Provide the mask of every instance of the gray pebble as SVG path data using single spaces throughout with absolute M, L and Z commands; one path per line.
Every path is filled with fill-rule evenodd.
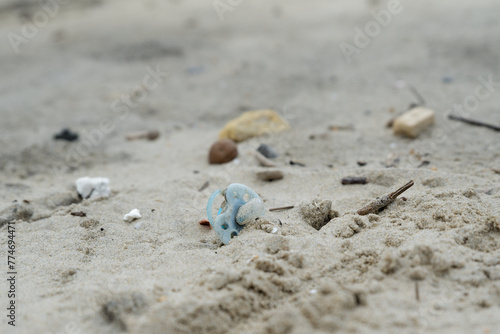
M 257 149 L 258 153 L 259 152 L 267 158 L 272 159 L 278 157 L 278 155 L 275 150 L 271 147 L 265 144 L 261 144 Z

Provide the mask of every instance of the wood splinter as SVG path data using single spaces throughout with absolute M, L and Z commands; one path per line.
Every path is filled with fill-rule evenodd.
M 292 209 L 295 207 L 292 205 L 289 206 L 288 206 L 273 208 L 269 209 L 270 212 L 277 211 L 279 211 Z
M 377 213 L 384 208 L 396 200 L 398 196 L 405 192 L 407 190 L 414 185 L 413 179 L 406 184 L 397 190 L 395 191 L 376 198 L 376 199 L 356 212 L 360 215 L 366 215 L 372 213 Z

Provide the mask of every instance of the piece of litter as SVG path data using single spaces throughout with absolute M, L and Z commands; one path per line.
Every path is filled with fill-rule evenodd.
M 141 218 L 141 217 L 140 213 L 138 209 L 134 209 L 129 212 L 129 213 L 124 216 L 124 221 L 130 222 L 136 219 Z
M 71 132 L 71 130 L 67 129 L 63 129 L 60 133 L 56 134 L 55 134 L 53 138 L 56 140 L 63 140 L 71 142 L 74 141 L 78 140 L 79 137 L 77 133 Z
M 434 115 L 435 115 L 434 111 L 429 109 L 420 107 L 417 107 L 412 109 L 395 119 L 393 125 L 393 131 L 395 135 L 403 135 L 411 138 L 415 138 L 424 130 L 428 127 L 434 124 Z
M 225 190 L 216 190 L 210 197 L 207 206 L 207 215 L 211 225 L 222 242 L 227 245 L 233 237 L 237 236 L 247 223 L 251 222 L 265 214 L 265 208 L 262 200 L 256 192 L 247 186 L 235 183 L 229 185 Z M 225 200 L 219 209 L 216 217 L 213 217 L 212 207 L 215 199 L 218 195 L 224 196 Z
M 271 232 L 273 234 L 275 234 L 278 230 L 277 226 L 276 228 L 275 226 Z
M 88 177 L 84 177 L 76 180 L 76 188 L 81 197 L 85 199 L 90 198 L 109 197 L 110 193 L 110 189 L 109 184 L 110 182 L 108 178 L 100 177 L 92 178 Z

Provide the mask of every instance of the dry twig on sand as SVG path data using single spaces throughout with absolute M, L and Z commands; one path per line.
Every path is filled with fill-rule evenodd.
M 391 193 L 378 197 L 373 201 L 356 212 L 360 215 L 366 215 L 372 213 L 376 213 L 390 204 L 396 200 L 396 198 L 412 186 L 414 185 L 413 179 L 406 184 L 397 190 Z

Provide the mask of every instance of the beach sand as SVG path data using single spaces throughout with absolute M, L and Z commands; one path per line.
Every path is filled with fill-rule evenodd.
M 372 11 L 389 10 L 385 1 L 244 1 L 219 16 L 211 1 L 120 0 L 61 4 L 45 22 L 36 1 L 4 1 L 0 9 L 0 102 L 0 161 L 1 333 L 479 333 L 500 333 L 500 173 L 500 133 L 447 119 L 449 111 L 500 126 L 499 3 L 493 0 L 400 1 L 400 11 L 348 61 L 338 44 L 354 44 L 356 27 L 362 29 L 373 20 Z M 243 183 L 261 195 L 267 209 L 292 205 L 294 209 L 269 212 L 246 227 L 229 245 L 223 247 L 212 229 L 197 223 L 205 217 L 209 194 L 232 183 Z M 236 161 L 221 165 L 208 165 L 207 153 L 223 126 L 246 110 L 273 109 L 290 124 L 291 130 L 248 139 L 238 144 L 239 155 Z M 422 102 L 436 113 L 436 123 L 414 140 L 394 135 L 385 123 L 412 104 Z M 284 172 L 284 179 L 265 183 L 255 175 L 262 170 L 252 152 L 264 142 L 278 151 L 275 169 Z M 75 190 L 75 180 L 83 176 L 110 178 L 110 198 L 81 199 Z M 361 217 L 355 212 L 376 197 L 395 190 L 412 179 L 416 184 L 382 212 Z M 8 225 L 15 228 L 15 298 L 7 298 Z M 39 30 L 15 45 L 8 40 L 21 35 L 25 20 L 38 20 Z M 161 136 L 155 141 L 124 139 L 128 133 L 157 129 Z M 80 135 L 76 142 L 57 141 L 52 138 L 65 127 Z M 365 176 L 370 183 L 363 185 L 341 185 L 342 177 Z M 16 310 L 15 327 L 8 325 L 8 304 L 15 299 Z M 128 223 L 122 217 L 136 207 L 143 217 Z M 71 216 L 71 212 L 85 211 L 86 217 Z M 454 106 L 467 104 L 467 109 L 453 111 Z

